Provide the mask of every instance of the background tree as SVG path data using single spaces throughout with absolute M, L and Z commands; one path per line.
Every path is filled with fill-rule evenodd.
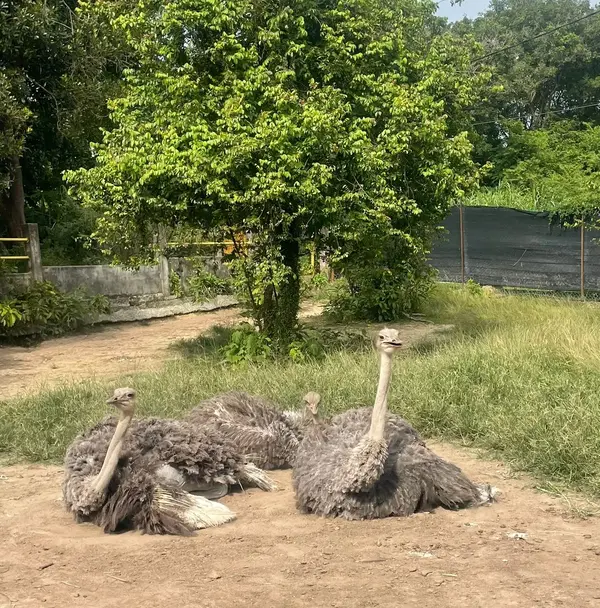
M 120 261 L 134 266 L 152 255 L 152 235 L 159 223 L 197 225 L 233 238 L 239 232 L 252 234 L 252 249 L 237 248 L 233 268 L 244 285 L 251 312 L 260 329 L 280 345 L 291 339 L 296 326 L 299 303 L 299 259 L 302 246 L 315 238 L 334 251 L 351 251 L 345 259 L 351 260 L 364 244 L 400 240 L 407 255 L 423 258 L 427 237 L 453 201 L 471 187 L 477 175 L 466 133 L 461 129 L 466 107 L 479 96 L 484 77 L 467 70 L 470 46 L 430 36 L 435 4 L 425 1 L 354 0 L 350 2 L 298 0 L 285 4 L 253 0 L 214 2 L 141 2 L 133 9 L 112 19 L 113 25 L 126 31 L 139 59 L 139 67 L 128 72 L 126 93 L 110 103 L 114 127 L 95 148 L 96 166 L 69 174 L 73 194 L 101 215 L 95 237 Z
M 77 0 L 21 0 L 0 3 L 0 215 L 4 231 L 18 236 L 26 219 L 40 223 L 40 233 L 46 247 L 54 240 L 59 242 L 67 261 L 85 254 L 74 238 L 92 229 L 93 217 L 68 198 L 62 182 L 62 172 L 66 169 L 91 165 L 89 142 L 100 137 L 100 126 L 107 126 L 108 114 L 105 101 L 109 95 L 114 95 L 119 84 L 126 46 L 110 36 L 110 28 L 104 27 L 98 14 L 93 17 L 76 12 Z
M 487 63 L 493 71 L 495 87 L 487 102 L 478 104 L 473 110 L 473 119 L 477 133 L 476 159 L 481 163 L 492 162 L 494 166 L 488 177 L 488 183 L 497 184 L 503 177 L 504 171 L 526 157 L 527 151 L 519 145 L 523 142 L 515 140 L 516 148 L 507 151 L 513 144 L 512 134 L 525 130 L 543 129 L 556 120 L 566 119 L 595 124 L 600 121 L 600 49 L 597 43 L 600 36 L 600 15 L 585 17 L 594 11 L 588 0 L 492 0 L 489 10 L 475 20 L 464 20 L 452 25 L 452 31 L 460 35 L 471 34 L 485 47 L 480 63 Z

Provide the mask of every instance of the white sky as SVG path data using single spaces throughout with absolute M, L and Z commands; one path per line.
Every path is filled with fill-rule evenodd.
M 452 6 L 450 0 L 439 0 L 439 6 L 437 14 L 448 18 L 450 22 L 459 20 L 466 16 L 470 18 L 474 18 L 480 13 L 485 11 L 489 4 L 489 0 L 464 0 L 460 6 L 456 5 Z
M 460 20 L 464 17 L 473 18 L 486 10 L 489 4 L 489 0 L 464 0 L 459 7 L 459 5 L 452 6 L 450 0 L 438 0 L 439 7 L 438 8 L 437 14 L 448 18 L 450 22 Z M 597 0 L 589 3 L 592 8 L 598 8 L 600 2 Z

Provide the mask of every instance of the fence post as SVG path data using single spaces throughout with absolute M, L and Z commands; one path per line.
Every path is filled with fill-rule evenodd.
M 38 224 L 28 223 L 25 226 L 25 234 L 28 239 L 27 246 L 29 261 L 29 270 L 32 280 L 39 282 L 44 280 L 39 237 Z
M 166 230 L 164 226 L 159 225 L 158 232 L 158 245 L 159 249 L 158 256 L 158 262 L 160 275 L 161 289 L 163 296 L 167 297 L 170 295 L 169 272 L 169 265 L 168 260 L 164 253 L 167 247 L 167 243 Z
M 465 281 L 465 262 L 464 239 L 464 228 L 463 205 L 459 205 L 459 215 L 460 237 L 460 246 L 461 268 L 461 281 L 464 285 Z
M 580 230 L 580 295 L 582 299 L 585 299 L 585 232 L 584 219 L 583 215 L 581 219 Z

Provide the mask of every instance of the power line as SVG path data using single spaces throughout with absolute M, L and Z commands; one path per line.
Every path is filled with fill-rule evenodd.
M 591 107 L 596 107 L 600 106 L 600 100 L 596 101 L 597 102 L 563 109 L 560 110 L 548 111 L 537 114 L 537 116 L 542 116 L 548 114 L 554 114 L 573 111 L 579 109 Z M 495 120 L 486 121 L 474 123 L 470 126 L 476 126 L 496 123 L 501 118 L 500 116 Z M 521 118 L 521 116 L 515 116 L 504 118 L 506 120 L 510 120 L 517 119 Z
M 582 21 L 595 15 L 600 14 L 600 9 L 583 16 L 555 27 L 549 30 L 540 33 L 530 38 L 526 39 L 520 41 L 488 53 L 475 59 L 473 63 L 477 63 L 508 50 L 519 46 L 523 44 L 537 39 L 552 33 L 566 27 Z

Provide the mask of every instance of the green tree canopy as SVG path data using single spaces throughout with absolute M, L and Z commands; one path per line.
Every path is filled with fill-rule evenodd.
M 81 228 L 91 230 L 93 223 L 85 219 L 75 204 L 67 199 L 62 179 L 63 170 L 91 165 L 90 141 L 101 137 L 99 128 L 108 122 L 107 97 L 115 94 L 120 82 L 121 62 L 127 55 L 126 43 L 110 36 L 111 29 L 103 26 L 103 16 L 77 12 L 78 0 L 11 0 L 0 3 L 0 209 L 1 231 L 17 237 L 26 218 L 39 223 L 42 238 L 47 237 L 51 226 L 58 221 L 58 231 L 64 233 L 63 242 L 76 248 L 74 240 Z
M 169 2 L 144 1 L 111 19 L 115 29 L 125 32 L 138 57 L 139 66 L 128 71 L 125 94 L 109 103 L 114 126 L 95 149 L 96 166 L 69 174 L 73 194 L 101 214 L 96 236 L 118 260 L 134 266 L 152 255 L 152 237 L 159 224 L 191 225 L 232 237 L 238 232 L 252 233 L 252 250 L 237 248 L 236 270 L 245 281 L 251 311 L 262 330 L 277 340 L 288 339 L 295 327 L 299 301 L 299 253 L 302 245 L 315 238 L 349 264 L 392 239 L 399 243 L 404 262 L 423 256 L 429 236 L 453 202 L 471 188 L 478 177 L 465 127 L 468 122 L 466 108 L 479 98 L 488 75 L 469 68 L 474 44 L 433 34 L 435 5 L 427 0 L 293 0 L 284 4 L 269 0 L 173 0 Z
M 492 0 L 489 9 L 475 21 L 466 19 L 453 25 L 451 29 L 457 34 L 472 34 L 484 47 L 482 63 L 488 64 L 493 70 L 495 87 L 487 102 L 477 104 L 473 111 L 473 118 L 479 135 L 476 157 L 480 163 L 490 161 L 495 165 L 488 178 L 489 183 L 498 183 L 504 172 L 521 158 L 515 153 L 505 154 L 512 131 L 519 128 L 515 120 L 526 130 L 540 129 L 559 119 L 573 119 L 594 124 L 600 123 L 600 49 L 598 42 L 600 35 L 600 15 L 585 17 L 594 11 L 588 0 Z
M 570 121 L 560 121 L 543 130 L 514 132 L 513 136 L 515 140 L 514 147 L 523 150 L 523 159 L 518 161 L 516 165 L 505 172 L 505 181 L 535 195 L 539 208 L 560 211 L 563 215 L 584 214 L 589 218 L 597 218 L 600 207 L 600 126 L 573 125 Z

